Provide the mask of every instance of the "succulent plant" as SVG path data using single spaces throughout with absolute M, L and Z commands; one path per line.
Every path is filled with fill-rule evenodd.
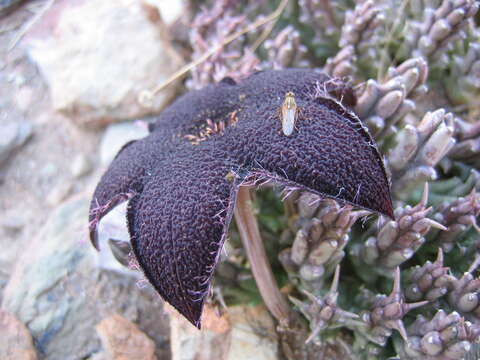
M 414 268 L 412 270 L 408 280 L 405 292 L 406 294 L 406 298 L 412 301 L 419 301 L 424 299 L 429 301 L 433 301 L 447 294 L 451 288 L 453 283 L 456 279 L 450 273 L 450 269 L 444 266 L 443 253 L 440 247 L 438 251 L 438 257 L 433 263 L 428 261 L 422 266 L 418 265 Z
M 393 330 L 397 331 L 405 341 L 408 341 L 408 336 L 404 326 L 403 319 L 408 312 L 416 308 L 426 305 L 429 301 L 423 301 L 412 303 L 406 303 L 401 287 L 400 278 L 400 269 L 397 267 L 394 272 L 394 278 L 393 287 L 390 295 L 379 294 L 374 297 L 369 309 L 362 312 L 360 316 L 362 322 L 357 326 L 360 331 L 358 332 L 359 336 L 363 336 L 373 343 L 384 346 L 391 335 Z
M 268 54 L 268 59 L 271 59 L 271 64 L 267 65 L 274 69 L 281 69 L 291 67 L 294 65 L 300 67 L 308 67 L 308 63 L 305 58 L 308 49 L 301 43 L 300 33 L 292 26 L 286 26 L 273 40 L 266 40 L 264 44 Z
M 438 221 L 448 227 L 448 230 L 438 235 L 438 241 L 446 253 L 447 252 L 451 251 L 454 246 L 458 244 L 458 240 L 462 234 L 473 226 L 478 233 L 480 230 L 476 222 L 476 219 L 480 213 L 480 194 L 473 189 L 469 196 L 461 197 L 451 202 L 445 202 L 438 206 L 438 211 L 435 217 Z
M 312 332 L 306 340 L 307 345 L 312 340 L 322 341 L 318 335 L 324 330 L 328 328 L 342 327 L 348 319 L 355 319 L 359 317 L 357 314 L 351 313 L 340 309 L 337 304 L 338 294 L 338 289 L 340 269 L 339 265 L 337 265 L 329 292 L 321 298 L 314 295 L 305 290 L 304 293 L 310 302 L 304 303 L 293 297 L 289 298 L 309 320 L 311 326 L 313 326 Z
M 209 2 L 193 19 L 190 31 L 192 62 L 213 46 L 221 45 L 216 53 L 195 67 L 186 82 L 188 88 L 203 89 L 186 95 L 160 116 L 149 137 L 123 148 L 100 185 L 92 203 L 91 219 L 92 237 L 99 218 L 120 201 L 130 201 L 129 220 L 133 249 L 141 268 L 161 294 L 199 327 L 200 315 L 217 262 L 217 276 L 214 280 L 215 297 L 226 305 L 263 300 L 277 321 L 284 356 L 291 359 L 317 359 L 320 352 L 327 359 L 458 359 L 466 356 L 480 338 L 480 285 L 477 271 L 480 255 L 479 215 L 480 211 L 480 33 L 478 18 L 479 3 L 473 0 L 392 0 L 370 1 L 291 0 L 264 30 L 250 26 L 277 5 L 278 1 L 245 2 L 226 0 Z M 167 244 L 181 254 L 192 245 L 206 252 L 200 260 L 189 252 L 177 269 L 169 264 L 172 249 L 160 249 L 157 243 L 174 228 L 155 229 L 152 218 L 163 222 L 163 216 L 184 216 Z M 376 165 L 361 165 L 347 123 L 362 137 L 362 154 L 370 147 Z M 177 183 L 157 169 L 178 161 Z M 227 234 L 227 226 L 234 215 L 237 226 L 229 228 L 229 252 L 219 260 L 219 253 Z M 282 113 L 286 92 L 293 92 L 294 108 Z M 249 32 L 223 46 L 221 42 L 243 27 Z M 121 260 L 126 257 L 125 246 L 111 242 Z M 291 121 L 292 135 L 282 133 L 281 121 Z M 203 197 L 185 189 L 194 187 L 204 189 Z M 385 176 L 389 177 L 374 190 L 371 183 Z M 216 180 L 197 180 L 211 171 Z M 177 210 L 179 201 L 189 199 L 183 210 Z M 296 67 L 316 69 L 267 71 Z M 159 198 L 178 212 L 167 211 Z M 392 208 L 385 188 L 391 187 Z M 323 111 L 338 119 L 331 122 Z M 255 156 L 243 151 L 253 147 Z M 265 189 L 252 195 L 253 188 Z M 191 260 L 202 266 L 190 267 Z M 267 70 L 252 76 L 257 69 Z M 203 218 L 200 225 L 193 218 Z
M 479 168 L 480 166 L 480 123 L 471 123 L 456 117 L 455 127 L 456 133 L 455 135 L 458 141 L 449 152 L 449 158 L 453 160 L 461 161 L 474 167 Z M 477 87 L 480 89 L 480 82 Z
M 438 310 L 434 317 L 429 320 L 420 314 L 408 329 L 409 343 L 407 344 L 396 343 L 399 349 L 399 353 L 403 355 L 402 358 L 409 359 L 419 359 L 419 358 L 431 360 L 437 359 L 442 360 L 451 360 L 464 358 L 470 350 L 473 343 L 477 341 L 480 334 L 480 326 L 476 325 L 464 320 L 458 313 L 454 312 L 448 314 L 442 310 Z
M 398 207 L 395 211 L 395 220 L 380 219 L 378 223 L 378 231 L 375 236 L 371 236 L 364 242 L 353 247 L 352 252 L 353 257 L 357 263 L 365 264 L 378 273 L 388 272 L 410 259 L 416 252 L 426 241 L 425 236 L 432 226 L 441 230 L 447 230 L 447 228 L 434 220 L 427 217 L 432 208 L 426 208 L 428 197 L 428 186 L 425 186 L 424 195 L 420 203 L 413 207 L 407 205 L 403 207 Z M 368 271 L 366 268 L 363 277 L 367 277 Z
M 451 306 L 456 309 L 467 317 L 471 319 L 474 323 L 478 323 L 480 316 L 480 296 L 479 292 L 480 286 L 480 279 L 475 277 L 470 273 L 466 273 L 459 279 L 455 279 L 452 283 L 452 288 L 448 296 L 448 300 Z
M 228 37 L 236 32 L 247 23 L 248 19 L 243 14 L 235 14 L 236 1 L 223 0 L 215 3 L 214 7 L 209 11 L 200 12 L 195 18 L 192 25 L 192 29 L 189 34 L 189 39 L 192 46 L 192 58 L 194 59 L 201 56 L 210 47 L 216 45 L 221 45 Z M 241 43 L 237 43 L 224 46 L 221 51 L 216 52 L 208 61 L 204 62 L 198 66 L 192 71 L 191 78 L 187 80 L 186 84 L 189 89 L 199 89 L 211 83 L 220 81 L 227 76 L 236 79 L 244 77 L 256 70 L 260 61 L 256 55 Z
M 384 20 L 384 16 L 379 7 L 375 5 L 374 1 L 368 0 L 357 4 L 354 10 L 347 10 L 345 14 L 345 20 L 341 32 L 338 45 L 342 50 L 333 58 L 328 59 L 324 69 L 336 77 L 350 76 L 359 71 L 358 66 L 365 62 L 374 61 L 378 58 L 377 48 L 371 46 L 372 42 L 378 41 L 378 32 Z
M 292 246 L 284 249 L 278 256 L 291 278 L 299 278 L 306 290 L 320 290 L 326 277 L 333 272 L 344 256 L 344 249 L 349 240 L 348 234 L 354 222 L 360 217 L 370 214 L 370 212 L 365 210 L 352 211 L 352 205 L 341 206 L 335 201 L 330 199 L 321 201 L 319 197 L 310 193 L 303 193 L 298 200 L 298 206 L 302 224 L 300 229 L 296 233 Z
M 449 60 L 439 58 L 446 57 L 445 51 L 454 44 L 455 40 L 465 36 L 463 29 L 470 23 L 467 20 L 475 15 L 479 6 L 477 2 L 469 0 L 461 0 L 459 1 L 452 0 L 448 1 L 443 1 L 438 5 L 434 7 L 426 6 L 421 9 L 422 19 L 413 19 L 409 22 L 407 31 L 405 45 L 413 56 L 421 56 L 431 61 L 440 60 L 445 63 Z
M 423 58 L 412 58 L 393 68 L 389 68 L 388 75 L 380 84 L 376 79 L 371 79 L 359 85 L 356 92 L 358 100 L 354 110 L 368 126 L 376 138 L 381 140 L 381 138 L 392 133 L 396 130 L 395 124 L 407 114 L 415 109 L 415 103 L 407 97 L 413 97 L 426 92 L 425 80 L 427 80 L 428 70 L 427 64 Z

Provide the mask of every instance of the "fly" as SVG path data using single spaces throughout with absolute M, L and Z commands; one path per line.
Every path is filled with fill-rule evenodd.
M 282 130 L 284 135 L 288 136 L 292 134 L 294 129 L 297 116 L 297 105 L 295 100 L 295 96 L 293 92 L 286 92 L 285 99 L 282 105 L 281 109 L 282 115 L 281 113 Z

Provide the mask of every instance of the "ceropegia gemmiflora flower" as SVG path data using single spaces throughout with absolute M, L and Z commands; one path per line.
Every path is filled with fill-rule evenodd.
M 280 183 L 353 204 L 392 217 L 393 212 L 388 183 L 382 160 L 372 139 L 359 119 L 330 94 L 328 90 L 337 91 L 339 84 L 323 74 L 310 70 L 284 70 L 257 73 L 239 84 L 228 78 L 218 84 L 188 93 L 163 112 L 151 128 L 151 134 L 143 139 L 129 143 L 121 150 L 98 185 L 92 200 L 90 220 L 92 241 L 96 245 L 96 226 L 101 217 L 120 202 L 128 200 L 128 224 L 134 255 L 147 278 L 163 297 L 195 325 L 199 327 L 204 300 L 208 293 L 212 276 L 225 240 L 235 204 L 238 189 L 243 183 L 262 178 L 273 178 Z M 291 134 L 286 137 L 282 130 L 280 109 L 286 92 L 293 92 L 300 111 Z

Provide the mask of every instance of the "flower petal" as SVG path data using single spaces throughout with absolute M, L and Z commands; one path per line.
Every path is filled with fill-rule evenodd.
M 160 159 L 155 154 L 162 153 L 158 151 L 159 145 L 153 138 L 148 137 L 144 139 L 129 142 L 123 146 L 113 161 L 106 173 L 102 177 L 96 188 L 90 205 L 89 222 L 90 239 L 95 248 L 98 248 L 97 228 L 100 221 L 105 215 L 115 207 L 140 192 L 143 186 L 143 178 L 148 169 L 152 168 Z
M 233 212 L 236 185 L 228 180 L 228 168 L 218 160 L 210 159 L 203 154 L 194 151 L 188 157 L 175 159 L 173 163 L 163 164 L 151 177 L 141 193 L 130 199 L 127 212 L 128 224 L 133 251 L 145 275 L 163 298 L 173 306 L 191 322 L 199 328 L 204 299 L 208 294 L 211 278 L 219 257 Z
M 279 133 L 263 136 L 257 139 L 254 158 L 261 169 L 274 174 L 310 191 L 393 217 L 393 209 L 387 176 L 382 159 L 373 140 L 357 117 L 331 99 L 321 98 L 304 102 L 296 124 L 298 128 L 293 134 L 287 137 Z M 269 134 L 267 130 L 259 130 L 265 134 Z

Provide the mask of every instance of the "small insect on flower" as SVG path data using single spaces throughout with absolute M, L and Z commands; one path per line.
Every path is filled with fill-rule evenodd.
M 293 92 L 286 92 L 285 99 L 282 105 L 281 110 L 282 114 L 281 115 L 282 128 L 284 135 L 288 136 L 292 134 L 294 129 L 297 116 L 297 105 L 295 100 L 295 96 Z

